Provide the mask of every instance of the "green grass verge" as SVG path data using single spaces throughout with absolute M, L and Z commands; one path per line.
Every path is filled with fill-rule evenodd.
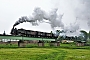
M 1 48 L 0 51 L 0 60 L 90 60 L 89 56 L 90 58 L 90 50 L 82 49 L 71 49 L 57 48 L 12 48 L 14 49 L 10 48 L 8 49 L 6 48 Z
M 90 58 L 90 46 L 86 46 L 80 47 L 75 46 L 75 44 L 61 44 L 61 46 L 59 47 L 50 47 L 48 43 L 46 43 L 44 47 L 38 47 L 38 45 L 36 44 L 29 44 L 25 47 L 27 48 L 18 48 L 18 46 L 14 44 L 13 45 L 7 44 L 9 45 L 4 44 L 0 44 L 0 60 L 90 60 L 89 56 Z

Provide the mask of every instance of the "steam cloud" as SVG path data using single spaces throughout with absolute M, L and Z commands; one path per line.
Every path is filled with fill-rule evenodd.
M 54 30 L 55 27 L 61 27 L 63 29 L 64 33 L 62 33 L 62 35 L 72 36 L 76 36 L 79 35 L 78 30 L 80 29 L 78 24 L 74 23 L 74 25 L 72 24 L 69 25 L 71 26 L 65 27 L 64 25 L 62 21 L 61 21 L 64 14 L 60 15 L 57 14 L 58 9 L 55 9 L 50 12 L 51 13 L 46 13 L 46 12 L 37 7 L 36 9 L 35 7 L 33 14 L 32 12 L 32 16 L 26 17 L 28 16 L 24 16 L 20 18 L 19 19 L 19 20 L 15 22 L 16 23 L 12 26 L 16 26 L 20 24 L 21 23 L 25 22 L 29 22 L 33 25 L 32 26 L 40 25 L 39 24 L 38 22 L 43 23 L 43 22 L 48 23 L 50 24 L 52 29 Z M 45 20 L 49 21 L 50 22 L 45 22 Z M 56 33 L 55 33 L 56 35 L 58 34 Z M 61 35 L 61 34 L 60 34 L 60 35 Z
M 80 34 L 80 29 L 79 24 L 75 23 L 71 23 L 73 24 L 69 24 L 71 25 L 67 27 L 64 27 L 64 29 L 60 35 L 61 37 L 61 35 L 64 36 L 71 36 L 69 37 L 73 36 L 75 37 L 76 36 L 80 36 L 81 32 Z
M 78 17 L 79 21 L 80 19 L 82 23 L 83 20 L 86 21 L 90 31 L 90 0 L 76 0 L 78 3 L 78 5 L 76 7 L 74 6 L 73 5 L 76 17 Z M 74 0 L 73 0 L 73 1 L 74 1 Z
M 60 33 L 56 31 L 54 32 L 53 33 L 57 36 L 64 36 L 62 37 L 67 36 L 72 37 L 73 35 L 73 37 L 77 36 L 81 36 L 82 33 L 80 33 L 80 28 L 78 22 L 77 24 L 77 19 L 76 22 L 72 23 L 70 23 L 70 26 L 64 26 L 63 30 L 59 30 L 62 31 Z
M 22 16 L 24 17 L 19 18 L 19 20 L 15 22 L 16 23 L 12 26 L 16 26 L 21 23 L 25 22 L 29 22 L 34 26 L 39 25 L 38 22 L 42 23 L 42 22 L 46 22 L 44 20 L 46 20 L 50 21 L 45 23 L 49 23 L 50 24 L 52 29 L 56 28 L 54 27 L 59 27 L 63 28 L 64 26 L 64 25 L 61 20 L 63 16 L 63 14 L 61 15 L 57 15 L 57 10 L 59 9 L 55 9 L 49 13 L 47 13 L 39 8 L 38 6 L 36 9 L 35 7 L 33 14 L 32 12 L 32 16 L 28 17 L 26 16 Z
M 79 21 L 76 21 L 80 23 L 81 22 L 86 21 L 90 31 L 90 0 L 69 0 L 70 3 L 71 1 L 71 5 L 74 10 L 75 14 L 75 17 L 77 17 Z M 75 24 L 77 25 L 73 25 L 71 24 L 70 26 L 65 28 L 64 26 L 64 33 L 60 34 L 63 35 L 68 35 L 69 36 L 74 35 L 72 36 L 76 35 L 77 35 L 77 36 L 81 34 L 82 33 L 78 32 L 80 28 L 79 26 L 81 25 Z M 84 24 L 83 25 L 84 27 Z M 72 32 L 73 32 L 73 33 L 72 34 Z
M 85 5 L 84 12 L 84 16 L 86 17 L 85 21 L 86 20 L 89 22 L 87 23 L 90 29 L 90 0 L 83 0 L 83 4 Z
M 73 8 L 74 8 L 75 16 L 75 18 L 76 16 L 78 20 L 81 20 L 76 22 L 76 23 L 80 22 L 78 23 L 85 21 L 86 21 L 90 31 L 90 0 L 70 0 L 71 3 Z M 80 31 L 80 27 L 79 26 L 81 25 L 77 24 L 73 24 L 75 23 L 71 24 L 69 25 L 71 26 L 65 27 L 64 28 L 63 34 L 62 32 L 60 35 L 61 37 L 61 35 L 64 36 L 79 36 L 83 33 L 78 32 Z M 77 2 L 76 3 L 76 4 L 73 3 Z M 84 24 L 83 23 L 83 25 L 84 25 Z
M 55 9 L 53 10 L 49 13 L 48 13 L 44 11 L 40 8 L 36 7 L 38 8 L 35 8 L 33 14 L 32 12 L 32 16 L 26 17 L 28 16 L 24 16 L 20 18 L 18 19 L 20 20 L 16 21 L 16 23 L 12 26 L 16 26 L 21 23 L 25 22 L 29 22 L 34 26 L 39 25 L 38 21 L 39 22 L 41 23 L 45 22 L 50 24 L 52 29 L 54 29 L 56 27 L 61 27 L 62 28 L 64 32 L 61 34 L 60 35 L 75 36 L 76 36 L 80 35 L 80 31 L 79 33 L 80 29 L 79 25 L 80 26 L 79 24 L 76 23 L 78 22 L 70 24 L 70 26 L 65 27 L 62 21 L 61 22 L 63 15 L 62 13 L 62 15 L 58 15 L 57 13 L 58 9 Z M 82 23 L 83 20 L 87 21 L 87 24 L 90 29 L 90 6 L 89 8 L 90 4 L 90 0 L 70 0 L 74 9 L 75 13 L 76 16 L 74 16 L 78 18 L 79 21 L 80 19 Z M 48 22 L 44 21 L 46 20 L 50 22 Z M 75 6 L 73 3 L 75 3 L 76 2 Z

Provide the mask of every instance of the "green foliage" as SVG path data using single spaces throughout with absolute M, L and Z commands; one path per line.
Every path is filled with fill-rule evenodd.
M 84 37 L 85 37 L 84 40 L 86 40 L 86 43 L 88 38 L 88 33 L 86 31 L 82 30 L 79 32 L 83 33 Z
M 90 40 L 90 30 L 88 34 L 87 32 L 83 30 L 79 31 L 84 34 L 85 39 L 83 40 L 87 40 L 86 41 L 88 44 Z
M 88 34 L 89 38 L 90 40 L 90 30 Z
M 90 43 L 90 32 L 89 30 L 88 37 L 88 43 Z

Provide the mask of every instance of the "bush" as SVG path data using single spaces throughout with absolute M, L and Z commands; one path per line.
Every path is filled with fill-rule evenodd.
M 90 44 L 85 44 L 85 46 L 90 46 Z

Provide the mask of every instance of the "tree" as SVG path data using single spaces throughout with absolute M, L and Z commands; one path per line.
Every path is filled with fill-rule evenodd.
M 89 40 L 90 38 L 90 30 L 88 34 Z
M 90 32 L 89 30 L 88 37 L 88 41 L 90 44 Z
M 58 36 L 60 35 L 60 30 L 56 30 L 56 31 L 55 35 Z
M 57 40 L 59 40 L 60 42 L 65 38 L 62 36 L 60 36 L 60 33 L 64 33 L 62 32 L 64 31 L 56 30 L 56 33 L 58 37 Z
M 4 35 L 6 35 L 5 30 L 3 34 Z
M 87 32 L 83 30 L 82 30 L 79 32 L 83 33 L 84 37 L 84 39 L 87 43 L 88 36 L 89 36 Z

